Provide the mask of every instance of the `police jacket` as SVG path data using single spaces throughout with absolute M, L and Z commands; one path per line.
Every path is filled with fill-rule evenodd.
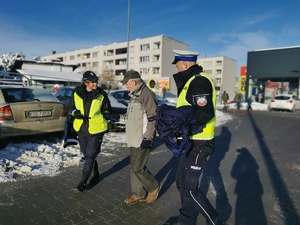
M 88 92 L 84 84 L 80 86 L 75 88 L 72 97 L 70 101 L 70 111 L 73 111 L 75 109 L 80 110 L 83 117 L 82 119 L 75 119 L 73 123 L 73 128 L 74 126 L 75 131 L 93 135 L 94 134 L 103 132 L 107 130 L 107 122 L 102 115 L 111 113 L 111 106 L 107 94 L 104 90 L 99 87 L 95 90 Z
M 201 126 L 205 124 L 212 119 L 215 115 L 215 111 L 213 103 L 213 95 L 212 97 L 213 89 L 212 85 L 207 78 L 199 76 L 191 82 L 187 91 L 186 100 L 194 107 L 197 117 L 198 122 Z M 178 97 L 187 81 L 193 76 L 202 72 L 203 72 L 203 68 L 199 65 L 195 65 L 184 71 L 177 73 L 173 75 L 177 87 Z M 206 99 L 206 104 L 204 101 L 200 107 L 201 102 L 197 102 L 201 96 Z

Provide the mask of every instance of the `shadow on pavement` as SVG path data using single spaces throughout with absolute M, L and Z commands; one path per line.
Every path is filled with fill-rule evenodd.
M 229 150 L 229 146 L 231 141 L 231 133 L 227 127 L 223 125 L 220 135 L 215 137 L 215 150 L 213 154 L 209 157 L 208 162 L 203 174 L 200 185 L 200 190 L 206 195 L 208 194 L 210 182 L 212 184 L 216 192 L 216 209 L 223 221 L 227 221 L 231 214 L 232 208 L 229 202 L 226 190 L 225 189 L 224 182 L 221 173 L 220 168 L 221 162 L 224 158 L 226 154 Z
M 271 151 L 264 140 L 264 136 L 260 128 L 255 122 L 251 113 L 248 113 L 249 119 L 255 133 L 256 139 L 260 148 L 262 155 L 269 173 L 270 179 L 273 185 L 274 191 L 276 193 L 280 210 L 281 215 L 284 219 L 286 225 L 296 225 L 300 224 L 300 219 L 298 214 L 296 210 L 287 188 L 281 175 L 272 156 Z
M 255 220 L 255 224 L 266 225 L 268 224 L 266 219 L 265 212 L 262 200 L 263 193 L 264 193 L 262 185 L 258 173 L 259 167 L 254 158 L 246 148 L 243 148 L 236 150 L 239 153 L 231 171 L 231 176 L 237 180 L 235 188 L 235 192 L 237 196 L 235 211 L 235 225 L 245 224 Z

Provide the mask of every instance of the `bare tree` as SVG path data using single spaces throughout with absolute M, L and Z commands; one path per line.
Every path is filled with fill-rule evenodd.
M 108 87 L 106 87 L 110 90 L 111 90 L 112 85 L 115 81 L 115 75 L 112 69 L 107 68 L 103 70 L 99 77 L 99 83 L 103 84 L 103 83 L 107 84 Z

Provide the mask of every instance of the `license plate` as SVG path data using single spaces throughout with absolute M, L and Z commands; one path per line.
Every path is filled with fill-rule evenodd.
M 52 111 L 48 110 L 50 111 L 31 111 L 27 112 L 27 116 L 30 118 L 46 117 L 48 117 L 52 116 Z

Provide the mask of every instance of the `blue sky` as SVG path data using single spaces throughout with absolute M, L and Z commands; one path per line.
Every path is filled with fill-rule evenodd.
M 224 56 L 231 58 L 237 61 L 238 66 L 246 64 L 247 60 L 247 52 L 259 49 L 295 46 L 300 46 L 300 0 L 294 0 L 285 1 L 281 0 L 266 1 L 260 0 L 245 1 L 241 0 L 232 0 L 228 1 L 220 0 L 211 1 L 193 0 L 153 0 L 149 1 L 137 0 L 131 0 L 131 11 L 130 39 L 141 38 L 163 34 L 189 45 L 189 50 L 199 52 L 201 57 Z M 78 0 L 50 1 L 42 0 L 16 0 L 12 1 L 2 1 L 0 7 L 0 54 L 22 52 L 26 54 L 26 59 L 32 59 L 34 55 L 50 55 L 54 49 L 57 53 L 119 42 L 127 41 L 128 0 L 88 0 L 84 1 Z

